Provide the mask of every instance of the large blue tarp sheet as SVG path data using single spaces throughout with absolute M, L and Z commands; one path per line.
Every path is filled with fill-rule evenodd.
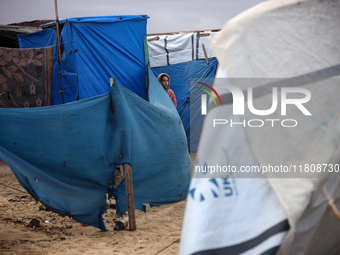
M 116 77 L 118 83 L 132 91 L 143 99 L 147 99 L 146 87 L 143 36 L 146 36 L 147 15 L 126 15 L 122 16 L 108 16 L 92 17 L 70 18 L 59 21 L 63 24 L 61 34 L 61 49 L 63 53 L 60 66 L 55 64 L 52 101 L 53 104 L 59 104 L 87 98 L 108 93 L 110 86 L 109 81 L 110 77 Z M 51 45 L 51 40 L 55 40 L 55 32 L 52 28 L 45 32 L 41 32 L 19 36 L 20 46 L 34 48 L 37 43 L 41 47 Z M 56 41 L 52 44 L 56 46 Z
M 185 199 L 190 181 L 190 169 L 191 161 L 188 151 L 186 137 L 180 117 L 167 94 L 150 71 L 149 102 L 141 98 L 123 86 L 115 82 L 109 93 L 86 99 L 60 105 L 35 108 L 0 108 L 0 158 L 10 166 L 21 184 L 33 197 L 40 201 L 48 208 L 63 215 L 69 215 L 79 222 L 106 229 L 101 216 L 106 210 L 106 193 L 116 198 L 118 214 L 127 211 L 125 181 L 121 181 L 117 187 L 112 187 L 116 167 L 123 163 L 130 163 L 132 170 L 135 208 L 145 210 L 144 203 L 155 205 L 170 203 Z
M 205 82 L 205 78 L 214 78 L 216 73 L 217 63 L 217 59 L 209 59 L 209 64 L 207 64 L 205 59 L 199 59 L 183 63 L 152 68 L 152 70 L 156 76 L 162 73 L 167 73 L 170 77 L 170 87 L 175 93 L 177 101 L 177 108 L 185 129 L 190 151 L 197 151 L 199 139 L 201 132 L 204 118 L 201 114 L 201 98 L 200 100 L 201 93 L 192 93 L 190 85 L 193 77 L 195 81 Z

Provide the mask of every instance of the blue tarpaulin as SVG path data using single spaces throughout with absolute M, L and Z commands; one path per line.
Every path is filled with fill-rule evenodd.
M 175 93 L 177 101 L 177 109 L 178 111 L 184 126 L 190 147 L 190 151 L 197 151 L 199 139 L 201 132 L 204 118 L 201 114 L 201 98 L 200 100 L 201 93 L 192 93 L 190 84 L 192 80 L 196 81 L 205 82 L 205 78 L 214 78 L 216 73 L 217 63 L 217 59 L 210 59 L 208 65 L 205 59 L 199 59 L 183 63 L 152 68 L 152 69 L 156 76 L 162 73 L 167 73 L 171 78 L 170 87 Z
M 109 81 L 110 77 L 116 77 L 118 83 L 132 91 L 145 100 L 147 99 L 146 87 L 143 36 L 146 36 L 147 15 L 126 15 L 122 16 L 108 16 L 92 17 L 70 18 L 59 21 L 63 24 L 61 34 L 61 49 L 63 53 L 61 60 L 61 65 L 55 64 L 52 101 L 53 104 L 59 104 L 87 98 L 103 94 L 108 93 L 110 86 Z M 51 40 L 55 40 L 55 32 L 52 28 L 47 31 L 25 35 L 19 37 L 21 47 L 34 47 L 39 42 L 39 47 L 51 45 Z M 52 44 L 56 46 L 56 41 Z
M 56 44 L 56 32 L 51 28 L 47 28 L 49 29 L 42 30 L 34 33 L 26 34 L 18 34 L 18 39 L 20 49 L 21 48 L 38 48 L 50 46 L 55 46 Z
M 149 85 L 149 102 L 141 98 L 123 86 L 115 82 L 109 93 L 86 99 L 59 105 L 35 108 L 0 108 L 0 158 L 10 166 L 21 184 L 32 196 L 40 201 L 48 208 L 60 214 L 72 216 L 76 221 L 103 229 L 106 229 L 101 216 L 106 210 L 106 194 L 113 195 L 117 203 L 117 214 L 127 210 L 125 183 L 124 179 L 116 188 L 109 188 L 114 181 L 114 171 L 121 163 L 130 163 L 132 170 L 135 208 L 144 210 L 144 203 L 155 205 L 170 203 L 185 199 L 189 183 L 190 160 L 185 133 L 181 120 L 169 97 L 150 70 Z

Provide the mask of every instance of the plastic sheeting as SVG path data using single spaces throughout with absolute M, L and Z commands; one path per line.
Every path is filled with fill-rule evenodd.
M 198 32 L 196 33 L 188 33 L 173 35 L 153 35 L 147 37 L 148 41 L 148 46 L 150 62 L 150 67 L 155 67 L 178 64 L 199 59 L 205 59 L 204 49 L 205 49 L 207 58 L 214 58 L 215 55 L 211 47 L 209 42 L 218 32 Z
M 231 254 L 320 254 L 338 254 L 340 225 L 327 205 L 333 202 L 339 207 L 340 195 L 339 170 L 340 156 L 339 102 L 339 79 L 340 69 L 339 54 L 340 37 L 338 30 L 340 5 L 338 1 L 290 1 L 268 1 L 245 12 L 227 23 L 221 32 L 211 42 L 219 62 L 229 81 L 246 94 L 249 88 L 253 88 L 253 104 L 259 109 L 268 109 L 268 102 L 272 103 L 273 87 L 263 83 L 274 84 L 279 90 L 278 97 L 282 97 L 281 88 L 302 88 L 310 91 L 311 99 L 303 105 L 313 115 L 305 116 L 301 111 L 302 107 L 289 106 L 286 116 L 279 110 L 270 115 L 259 116 L 246 111 L 244 115 L 234 113 L 236 105 L 230 103 L 210 110 L 206 118 L 198 151 L 195 169 L 199 166 L 235 166 L 236 172 L 226 172 L 214 177 L 211 172 L 201 173 L 195 172 L 191 183 L 183 226 L 180 254 L 220 254 L 225 251 Z M 287 128 L 279 124 L 274 126 L 252 127 L 247 120 L 252 119 L 266 120 L 264 118 L 277 119 L 296 119 L 299 124 L 295 127 Z M 275 167 L 280 171 L 262 172 L 262 177 L 251 179 L 245 173 L 242 178 L 234 178 L 243 165 L 260 169 L 265 166 Z M 212 122 L 216 119 L 227 119 L 229 124 L 213 127 Z M 282 223 L 286 218 L 289 226 L 278 228 L 278 223 Z M 298 93 L 289 95 L 290 99 L 301 97 Z M 214 87 L 220 86 L 220 81 L 216 80 Z M 280 166 L 286 167 L 286 172 L 280 170 Z M 231 120 L 238 124 L 230 127 Z M 229 94 L 221 95 L 223 101 Z M 219 236 L 229 237 L 224 239 Z
M 50 46 L 55 46 L 56 44 L 56 32 L 51 28 L 47 28 L 49 29 L 42 30 L 34 33 L 26 34 L 18 34 L 19 47 L 22 48 L 38 48 Z
M 124 16 L 110 16 L 70 18 L 59 22 L 65 22 L 61 34 L 61 46 L 63 53 L 60 69 L 58 64 L 55 65 L 54 79 L 53 84 L 53 104 L 59 104 L 87 98 L 103 94 L 108 93 L 110 87 L 109 78 L 114 76 L 120 84 L 134 92 L 142 98 L 147 99 L 145 76 L 145 67 L 143 41 L 143 36 L 146 36 L 146 29 L 147 15 L 126 15 Z M 44 42 L 50 46 L 53 30 L 48 32 L 26 35 L 22 35 L 20 39 L 25 47 L 33 46 Z M 45 36 L 50 33 L 51 37 Z
M 132 170 L 135 208 L 145 210 L 143 203 L 157 205 L 175 202 L 185 198 L 190 180 L 189 171 L 191 159 L 187 149 L 186 139 L 182 123 L 175 108 L 162 87 L 151 73 L 149 89 L 150 102 L 146 101 L 124 87 L 114 83 L 110 93 L 61 105 L 24 109 L 0 109 L 0 156 L 11 168 L 21 184 L 32 196 L 40 201 L 49 209 L 63 215 L 68 215 L 82 223 L 105 229 L 102 216 L 106 209 L 106 193 L 116 198 L 118 214 L 127 211 L 125 183 L 124 179 L 116 188 L 110 188 L 114 182 L 114 171 L 121 163 L 130 163 Z
M 204 115 L 201 115 L 200 94 L 192 93 L 191 86 L 191 80 L 203 82 L 208 78 L 214 78 L 216 73 L 217 63 L 217 59 L 210 59 L 208 65 L 204 59 L 198 59 L 200 60 L 189 61 L 189 62 L 165 66 L 152 68 L 157 77 L 161 73 L 167 73 L 171 78 L 170 87 L 175 93 L 177 101 L 177 110 L 183 123 L 188 141 L 189 149 L 191 151 L 197 151 L 199 139 L 201 132 L 204 119 Z

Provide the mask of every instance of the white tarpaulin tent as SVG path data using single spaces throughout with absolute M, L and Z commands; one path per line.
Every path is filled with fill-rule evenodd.
M 340 222 L 335 218 L 336 210 L 331 211 L 329 205 L 340 207 L 339 165 L 340 161 L 340 105 L 338 101 L 340 94 L 340 35 L 339 31 L 340 17 L 340 1 L 301 1 L 291 0 L 277 1 L 273 0 L 261 4 L 243 13 L 227 23 L 220 33 L 213 38 L 211 43 L 222 70 L 228 78 L 229 82 L 241 90 L 243 94 L 247 94 L 244 115 L 235 113 L 237 95 L 233 93 L 234 104 L 228 103 L 210 110 L 205 120 L 189 192 L 183 226 L 180 254 L 340 254 Z M 253 98 L 253 107 L 259 109 L 271 109 L 274 93 L 278 99 L 277 110 L 268 115 L 259 115 L 250 110 L 249 97 Z M 227 98 L 223 81 L 216 79 L 214 85 L 222 99 Z M 245 169 L 254 169 L 263 170 L 255 177 L 241 173 Z M 216 174 L 217 169 L 233 165 L 237 172 L 224 172 Z M 294 120 L 296 125 L 288 127 L 283 124 L 285 119 Z M 279 170 L 270 174 L 263 169 L 270 166 Z M 224 120 L 224 125 L 213 125 L 217 120 Z M 291 101 L 282 104 L 286 95 Z M 267 124 L 266 119 L 276 120 Z M 281 109 L 287 109 L 285 115 Z M 254 92 L 252 97 L 249 87 Z M 232 127 L 231 123 L 239 123 Z M 205 173 L 202 169 L 209 169 Z
M 150 66 L 151 68 L 155 67 L 178 64 L 199 59 L 211 58 L 215 57 L 214 53 L 210 45 L 210 41 L 218 32 L 211 31 L 194 32 L 182 33 L 170 35 L 151 35 L 147 37 L 148 41 L 148 46 L 150 62 Z

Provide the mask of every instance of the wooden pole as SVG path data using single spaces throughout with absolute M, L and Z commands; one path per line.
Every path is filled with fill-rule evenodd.
M 60 78 L 60 87 L 61 85 L 61 80 L 62 82 L 61 75 L 61 58 L 60 41 L 60 33 L 59 24 L 58 11 L 57 0 L 54 0 L 55 9 L 56 19 L 56 38 L 57 42 L 56 45 L 58 57 L 59 72 Z M 64 89 L 60 89 L 59 93 L 60 92 L 62 96 L 62 103 L 64 103 L 63 90 Z
M 325 188 L 326 187 L 322 187 L 323 192 L 328 202 L 329 206 L 335 217 L 339 222 L 340 220 L 340 213 L 338 209 L 334 203 L 334 202 L 331 198 L 329 194 Z
M 57 45 L 56 44 L 58 55 L 58 63 L 60 63 L 61 59 L 60 42 L 60 35 L 59 24 L 58 11 L 57 0 L 54 0 L 55 9 L 56 19 L 56 31 L 57 29 L 56 33 Z
M 126 189 L 126 194 L 128 211 L 129 219 L 129 230 L 132 231 L 136 230 L 135 210 L 134 201 L 133 187 L 132 174 L 131 168 L 129 164 L 124 164 L 120 166 L 123 178 L 125 179 Z
M 204 51 L 205 59 L 208 66 L 209 64 L 209 62 L 205 47 L 203 43 L 202 42 L 203 53 Z
M 143 38 L 144 53 L 145 65 L 145 70 L 146 84 L 146 88 L 148 100 L 149 102 L 148 88 L 149 90 L 149 76 L 148 72 L 149 60 L 149 52 L 148 47 L 147 38 L 145 35 Z

